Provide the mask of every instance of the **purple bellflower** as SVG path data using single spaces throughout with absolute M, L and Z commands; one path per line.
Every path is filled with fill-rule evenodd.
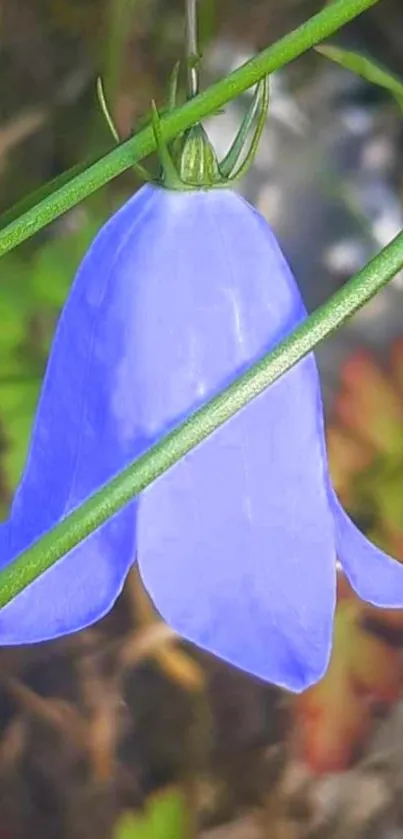
M 362 598 L 378 606 L 403 607 L 403 567 L 372 544 L 358 531 L 338 502 L 329 480 L 320 385 L 312 353 L 150 486 L 136 499 L 51 568 L 0 611 L 0 644 L 34 643 L 82 629 L 110 611 L 137 556 L 144 583 L 162 617 L 187 639 L 244 670 L 298 692 L 323 676 L 330 656 L 335 601 L 337 556 L 353 588 Z M 113 476 L 291 332 L 307 316 L 300 294 L 271 228 L 257 211 L 230 189 L 189 188 L 190 182 L 182 180 L 180 190 L 147 184 L 105 224 L 83 260 L 58 325 L 41 394 L 25 469 L 8 520 L 0 532 L 3 567 Z M 181 173 L 194 172 L 196 157 L 216 178 L 218 170 L 205 136 L 191 132 Z

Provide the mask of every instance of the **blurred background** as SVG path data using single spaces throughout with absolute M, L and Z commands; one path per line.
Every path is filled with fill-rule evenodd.
M 179 642 L 157 618 L 134 570 L 114 611 L 98 625 L 73 637 L 29 648 L 0 650 L 0 839 L 298 839 L 304 837 L 396 837 L 403 834 L 403 612 L 381 612 L 358 602 L 340 577 L 333 658 L 324 681 L 297 698 L 258 682 Z M 239 188 L 271 222 L 294 269 L 310 311 L 323 301 L 402 228 L 402 114 L 389 96 L 312 52 L 273 78 L 270 114 L 255 165 Z M 96 78 L 100 73 L 120 135 L 127 138 L 146 115 L 152 97 L 162 106 L 171 68 L 183 51 L 183 0 L 0 0 L 0 211 L 4 211 L 71 165 L 99 156 L 114 146 L 96 100 Z M 329 452 L 334 483 L 351 515 L 373 539 L 403 561 L 403 277 L 399 277 L 318 352 L 326 403 Z M 104 220 L 141 184 L 130 171 L 0 261 L 0 506 L 4 518 L 24 462 L 33 415 L 54 327 L 81 257 Z M 218 78 L 320 9 L 322 0 L 199 0 L 204 85 Z M 401 0 L 383 0 L 337 36 L 336 43 L 368 54 L 403 77 L 403 8 Z M 225 152 L 251 99 L 247 93 L 206 125 L 219 151 Z

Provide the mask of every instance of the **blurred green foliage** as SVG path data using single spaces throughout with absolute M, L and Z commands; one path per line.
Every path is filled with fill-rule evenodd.
M 177 789 L 173 788 L 149 798 L 142 813 L 127 811 L 123 813 L 116 827 L 114 839 L 183 839 L 187 835 L 186 824 L 186 809 L 183 795 Z
M 64 224 L 37 249 L 28 254 L 17 251 L 2 259 L 0 267 L 0 428 L 1 464 L 0 511 L 5 516 L 12 492 L 20 476 L 26 454 L 32 421 L 48 353 L 58 314 L 65 301 L 76 270 L 91 241 L 104 220 L 103 215 L 81 208 L 76 214 L 72 214 L 68 225 Z

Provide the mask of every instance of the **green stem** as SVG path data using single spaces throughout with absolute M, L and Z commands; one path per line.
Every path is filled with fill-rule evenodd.
M 403 267 L 403 231 L 375 258 L 327 302 L 319 308 L 273 351 L 268 353 L 221 393 L 215 397 L 87 500 L 6 567 L 0 574 L 0 608 L 7 603 L 53 564 L 100 526 L 191 450 L 260 394 L 373 297 Z
M 344 25 L 375 4 L 379 0 L 335 0 L 320 12 L 286 36 L 223 79 L 162 118 L 161 125 L 164 138 L 167 142 L 213 112 L 217 112 L 230 101 L 268 75 L 289 63 L 333 34 Z M 155 139 L 150 125 L 69 180 L 5 226 L 0 232 L 0 256 L 18 245 L 121 173 L 155 150 Z

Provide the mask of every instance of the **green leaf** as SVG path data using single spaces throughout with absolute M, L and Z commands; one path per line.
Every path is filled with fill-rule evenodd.
M 177 790 L 170 789 L 152 797 L 147 801 L 145 809 L 142 813 L 127 811 L 120 817 L 114 832 L 114 839 L 184 839 L 186 831 L 186 813 L 183 795 Z
M 403 82 L 397 77 L 371 59 L 357 53 L 334 46 L 325 45 L 316 47 L 316 51 L 338 64 L 369 82 L 374 84 L 388 91 L 395 99 L 403 111 Z

